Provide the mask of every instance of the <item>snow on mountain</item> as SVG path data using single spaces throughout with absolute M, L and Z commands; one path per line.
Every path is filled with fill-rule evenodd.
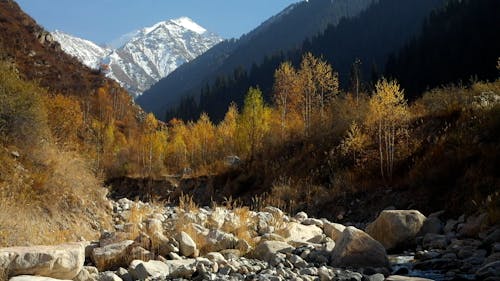
M 222 40 L 219 36 L 206 30 L 187 17 L 164 21 L 120 37 L 128 39 L 118 49 L 108 49 L 102 48 L 89 41 L 71 36 L 60 32 L 54 32 L 54 36 L 60 43 L 63 50 L 79 59 L 89 67 L 96 68 L 106 63 L 109 67 L 108 77 L 115 79 L 123 86 L 128 89 L 131 94 L 135 96 L 139 95 L 162 78 L 166 76 L 178 67 L 200 55 Z
M 79 59 L 82 63 L 91 68 L 96 69 L 98 68 L 101 62 L 102 58 L 108 55 L 111 51 L 111 50 L 101 47 L 90 41 L 73 36 L 68 34 L 57 30 L 52 32 L 52 36 L 59 42 L 63 51 Z

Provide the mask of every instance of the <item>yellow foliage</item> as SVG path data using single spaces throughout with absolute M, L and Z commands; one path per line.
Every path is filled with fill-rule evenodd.
M 75 98 L 64 96 L 59 94 L 52 96 L 48 95 L 44 96 L 43 101 L 48 113 L 48 124 L 53 136 L 58 144 L 64 145 L 75 144 L 78 138 L 78 133 L 83 125 L 83 113 L 78 102 Z

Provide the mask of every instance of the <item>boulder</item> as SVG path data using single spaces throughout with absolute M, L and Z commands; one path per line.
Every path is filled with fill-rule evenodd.
M 283 237 L 284 237 L 286 241 L 297 241 L 308 242 L 312 240 L 316 241 L 318 237 L 323 235 L 323 230 L 315 225 L 304 225 L 295 222 L 291 222 L 283 229 L 281 233 Z
M 331 258 L 333 266 L 348 267 L 388 267 L 389 263 L 384 246 L 364 232 L 354 227 L 350 226 L 344 230 L 341 238 L 336 245 L 332 253 Z
M 223 264 L 227 263 L 227 261 L 226 259 L 221 253 L 217 252 L 211 252 L 205 255 L 205 257 L 209 260 L 215 263 L 219 264 Z
M 177 235 L 176 239 L 179 243 L 180 254 L 186 257 L 190 257 L 195 256 L 196 253 L 197 255 L 197 246 L 193 239 L 186 233 L 182 231 Z
M 342 234 L 346 227 L 344 225 L 336 223 L 328 222 L 324 222 L 323 224 L 323 228 L 324 234 L 328 237 L 332 239 L 336 242 L 340 240 Z
M 91 258 L 94 263 L 99 270 L 99 271 L 114 270 L 120 267 L 127 267 L 133 259 L 130 255 L 134 247 L 134 241 L 129 240 L 125 240 L 117 243 L 107 245 L 103 247 L 93 249 L 92 253 Z
M 376 240 L 380 242 L 387 250 L 392 249 L 409 244 L 414 244 L 415 237 L 419 232 L 425 221 L 426 217 L 417 210 L 383 210 L 376 220 L 367 226 L 366 232 Z
M 53 278 L 40 276 L 24 275 L 19 275 L 21 276 L 16 276 L 9 279 L 9 281 L 72 281 L 70 280 L 57 279 Z
M 164 277 L 168 276 L 170 272 L 170 268 L 165 262 L 153 260 L 146 262 L 139 260 L 135 260 L 130 263 L 129 271 L 132 277 L 136 280 L 144 280 L 149 277 Z
M 253 258 L 269 262 L 274 258 L 277 253 L 291 253 L 295 248 L 287 243 L 278 241 L 265 241 L 258 244 L 252 252 L 251 255 Z
M 98 280 L 98 272 L 97 268 L 93 267 L 84 266 L 84 267 L 74 279 L 73 277 L 73 281 L 94 281 Z
M 13 276 L 20 275 L 36 275 L 60 279 L 72 279 L 82 270 L 85 259 L 85 246 L 80 243 L 73 243 L 64 245 L 52 246 L 18 247 L 4 248 L 0 249 L 0 268 L 8 269 L 9 275 Z
M 302 224 L 307 225 L 314 225 L 318 227 L 323 228 L 324 223 L 323 222 L 322 220 L 313 218 L 308 218 L 304 220 L 303 219 Z
M 167 265 L 169 269 L 169 273 L 168 277 L 173 278 L 185 278 L 190 279 L 193 274 L 196 270 L 196 260 L 194 259 L 185 259 L 183 260 L 170 260 L 166 261 L 166 265 Z
M 429 216 L 424 222 L 420 230 L 419 235 L 424 235 L 428 233 L 436 234 L 440 234 L 443 233 L 444 226 L 443 223 L 437 215 L 429 215 Z
M 226 249 L 235 249 L 237 245 L 239 240 L 233 235 L 216 229 L 212 229 L 207 234 L 205 242 L 204 249 L 209 252 L 219 252 Z
M 422 243 L 423 248 L 426 249 L 446 249 L 449 243 L 448 238 L 444 235 L 442 235 L 429 233 L 424 236 Z
M 301 222 L 308 218 L 308 214 L 302 211 L 300 212 L 298 212 L 294 217 L 297 221 Z

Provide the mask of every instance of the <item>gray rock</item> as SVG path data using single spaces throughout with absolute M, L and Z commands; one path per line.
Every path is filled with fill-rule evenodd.
M 185 259 L 183 260 L 170 260 L 166 262 L 166 264 L 169 268 L 169 273 L 168 277 L 175 278 L 191 278 L 191 277 L 196 271 L 196 260 L 194 259 Z
M 15 247 L 5 248 L 0 248 L 0 268 L 4 268 L 8 270 L 11 275 L 36 275 L 49 277 L 59 279 L 73 279 L 82 270 L 85 259 L 85 249 L 84 244 L 78 243 L 73 243 L 54 246 Z
M 299 274 L 302 275 L 318 276 L 319 272 L 317 268 L 313 267 L 308 267 L 310 268 L 306 268 L 300 269 Z
M 477 270 L 476 275 L 482 279 L 485 279 L 489 277 L 499 277 L 500 275 L 500 260 L 486 264 L 479 269 Z
M 436 216 L 432 216 L 430 215 L 424 222 L 420 230 L 419 235 L 424 235 L 428 233 L 439 234 L 443 233 L 443 227 L 444 229 L 443 222 Z
M 295 268 L 299 268 L 300 269 L 304 268 L 308 266 L 308 263 L 299 256 L 291 254 L 288 258 L 288 259 L 293 265 Z
M 414 240 L 427 218 L 417 210 L 383 210 L 375 221 L 369 224 L 366 229 L 366 232 L 376 240 L 380 242 L 387 250 L 403 246 L 414 244 Z
M 322 229 L 324 224 L 322 220 L 313 218 L 308 218 L 304 220 L 303 219 L 302 224 L 307 225 L 314 225 Z
M 307 213 L 303 212 L 298 212 L 294 217 L 297 221 L 301 222 L 308 218 L 308 217 Z
M 103 247 L 93 249 L 91 257 L 93 262 L 100 271 L 113 270 L 117 269 L 120 267 L 128 267 L 129 263 L 134 259 L 131 256 L 131 252 L 134 247 L 134 241 L 128 240 L 124 241 L 107 245 Z
M 327 281 L 334 280 L 335 274 L 332 270 L 324 266 L 320 266 L 322 267 L 318 268 L 318 275 L 320 279 L 320 281 Z
M 190 236 L 186 233 L 182 231 L 181 231 L 177 237 L 176 238 L 176 239 L 179 243 L 180 254 L 186 257 L 194 257 L 197 252 L 197 246 L 196 244 Z
M 275 257 L 276 253 L 290 253 L 292 252 L 294 248 L 290 245 L 284 242 L 276 241 L 266 241 L 259 243 L 252 252 L 251 255 L 254 258 L 265 261 L 269 262 L 270 261 Z
M 98 272 L 97 268 L 93 267 L 84 267 L 74 279 L 73 277 L 73 281 L 97 281 L 99 278 Z
M 491 245 L 495 244 L 499 245 L 497 246 L 500 250 L 500 228 L 497 228 L 489 234 L 487 235 L 483 242 L 486 245 Z
M 451 219 L 449 219 L 446 223 L 444 227 L 444 231 L 445 233 L 449 233 L 455 231 L 458 224 L 458 221 Z
M 115 273 L 124 281 L 133 281 L 132 277 L 128 270 L 124 268 L 120 267 Z
M 487 213 L 483 213 L 478 216 L 477 217 L 473 216 L 468 217 L 467 221 L 458 228 L 458 235 L 461 237 L 477 237 L 479 233 L 480 233 L 482 229 L 487 223 L 488 218 L 488 214 Z
M 261 241 L 278 241 L 285 242 L 285 238 L 275 233 L 267 233 L 261 236 Z
M 226 264 L 227 262 L 226 258 L 221 254 L 218 252 L 211 252 L 205 255 L 205 257 L 209 260 L 215 263 L 220 264 Z
M 345 229 L 345 226 L 341 224 L 328 222 L 324 222 L 323 228 L 324 234 L 332 239 L 336 242 L 338 242 L 340 239 L 342 234 Z
M 129 270 L 131 274 L 134 279 L 144 280 L 149 277 L 165 277 L 169 275 L 170 271 L 170 267 L 166 263 L 159 261 L 154 260 L 146 262 L 139 260 L 133 260 L 130 265 Z
M 448 245 L 448 239 L 445 235 L 441 235 L 429 233 L 424 236 L 423 240 L 422 245 L 425 249 L 446 249 Z
M 210 252 L 219 252 L 226 249 L 235 249 L 239 240 L 233 235 L 222 231 L 217 229 L 211 229 L 206 237 L 204 248 L 205 249 Z
M 122 279 L 113 272 L 107 271 L 108 272 L 103 272 L 99 274 L 99 276 L 98 280 L 101 281 L 123 281 Z
M 372 275 L 371 275 L 367 277 L 368 281 L 383 281 L 385 280 L 385 276 L 383 274 L 377 273 Z
M 294 222 L 290 222 L 292 223 L 287 224 L 286 228 L 282 231 L 282 235 L 286 241 L 309 242 L 317 241 L 318 237 L 322 237 L 323 233 L 322 229 L 314 225 L 304 225 Z
M 354 227 L 347 227 L 342 234 L 342 238 L 335 247 L 331 257 L 333 266 L 350 267 L 363 267 L 367 266 L 378 267 L 389 267 L 389 262 L 386 253 L 385 248 L 377 241 L 364 232 Z

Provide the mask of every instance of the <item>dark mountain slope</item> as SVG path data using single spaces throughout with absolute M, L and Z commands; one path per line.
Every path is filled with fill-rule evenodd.
M 182 97 L 199 94 L 202 86 L 207 83 L 213 83 L 217 76 L 231 74 L 235 68 L 242 66 L 245 70 L 249 69 L 253 63 L 262 61 L 265 56 L 271 56 L 283 50 L 289 50 L 301 45 L 303 41 L 323 31 L 328 25 L 337 24 L 341 18 L 355 16 L 376 0 L 312 0 L 302 2 L 292 5 L 279 14 L 271 18 L 249 33 L 236 40 L 229 40 L 221 43 L 191 62 L 181 67 L 146 91 L 137 101 L 145 110 L 153 112 L 160 118 L 164 118 L 166 110 L 178 104 Z
M 361 78 L 365 80 L 368 84 L 373 72 L 375 76 L 380 75 L 382 69 L 391 53 L 397 51 L 417 33 L 430 12 L 442 5 L 443 0 L 424 0 L 420 1 L 408 0 L 382 0 L 372 5 L 356 17 L 341 20 L 338 25 L 328 27 L 322 34 L 304 42 L 301 48 L 264 59 L 259 65 L 254 65 L 250 71 L 241 73 L 238 69 L 234 70 L 233 74 L 217 78 L 215 82 L 203 88 L 198 107 L 188 106 L 194 100 L 185 98 L 177 110 L 170 112 L 167 117 L 179 117 L 185 119 L 196 119 L 201 112 L 206 112 L 216 121 L 221 120 L 230 102 L 234 101 L 241 106 L 246 92 L 250 86 L 259 86 L 263 91 L 265 97 L 269 102 L 271 97 L 274 71 L 284 60 L 290 60 L 297 66 L 303 54 L 310 51 L 316 56 L 325 58 L 340 75 L 340 86 L 345 89 L 349 88 L 349 77 L 352 64 L 358 57 L 361 61 Z
M 497 59 L 500 55 L 500 1 L 494 0 L 466 0 L 464 1 L 450 1 L 445 9 L 431 15 L 424 25 L 420 36 L 407 45 L 387 63 L 387 75 L 397 78 L 412 98 L 426 89 L 452 82 L 467 81 L 473 76 L 480 79 L 496 79 L 498 72 L 496 68 Z

